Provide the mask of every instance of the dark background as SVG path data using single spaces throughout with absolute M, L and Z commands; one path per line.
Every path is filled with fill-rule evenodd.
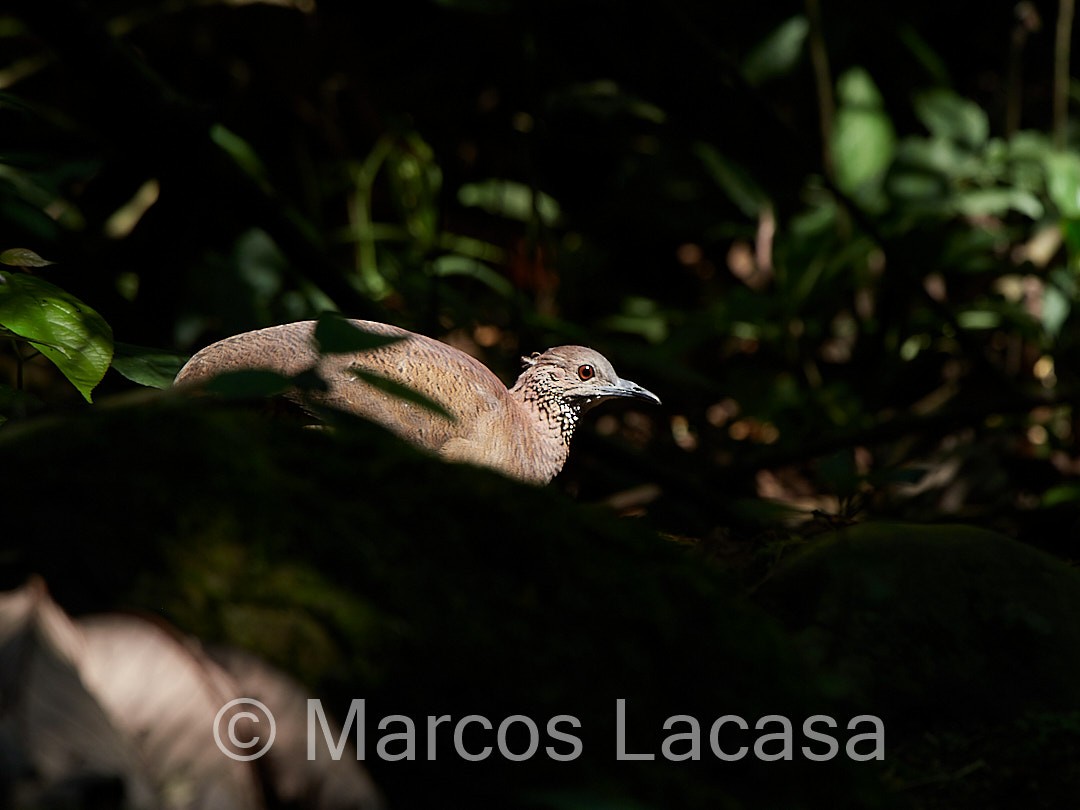
M 649 652 L 633 686 L 667 697 L 682 689 L 661 660 L 718 632 L 767 671 L 779 665 L 715 606 L 732 598 L 764 623 L 827 699 L 897 718 L 896 758 L 850 777 L 793 776 L 806 806 L 825 800 L 827 784 L 864 806 L 984 806 L 1010 794 L 1053 807 L 1074 789 L 1078 698 L 1068 679 L 1080 593 L 1070 569 L 1080 530 L 1078 470 L 1080 170 L 1073 111 L 1078 85 L 1054 79 L 1076 36 L 1058 18 L 1072 3 L 818 2 L 795 3 L 433 2 L 130 3 L 17 0 L 0 15 L 0 249 L 27 248 L 56 264 L 32 270 L 101 313 L 118 342 L 186 356 L 217 338 L 330 310 L 412 328 L 470 351 L 510 383 L 521 355 L 565 342 L 591 345 L 664 401 L 660 409 L 608 405 L 584 422 L 565 471 L 543 495 L 500 484 L 451 486 L 435 471 L 394 478 L 365 454 L 364 466 L 335 444 L 316 483 L 303 463 L 312 440 L 207 410 L 164 417 L 129 400 L 137 385 L 109 370 L 89 405 L 42 356 L 30 359 L 17 397 L 14 346 L 0 345 L 0 405 L 14 435 L 1 467 L 12 493 L 10 584 L 37 570 L 68 610 L 147 609 L 208 640 L 240 641 L 342 700 L 356 696 L 357 662 L 341 652 L 372 641 L 343 617 L 314 613 L 342 633 L 310 667 L 287 646 L 212 617 L 248 597 L 227 589 L 205 603 L 207 585 L 168 549 L 200 548 L 207 571 L 257 535 L 269 571 L 305 558 L 317 571 L 422 627 L 408 644 L 380 646 L 395 677 L 433 656 L 445 603 L 472 592 L 456 575 L 475 565 L 504 584 L 507 567 L 542 582 L 571 577 L 550 608 L 505 620 L 507 637 L 538 632 L 537 649 L 559 651 L 568 615 L 584 638 L 607 637 L 606 653 L 568 642 L 587 671 L 623 670 L 621 641 Z M 690 786 L 673 805 L 795 806 L 752 773 L 726 779 L 691 768 L 642 778 L 637 800 L 659 808 L 671 783 Z M 596 606 L 629 598 L 617 584 L 570 586 L 594 565 L 636 571 L 657 553 L 678 570 L 621 620 Z M 529 588 L 515 581 L 460 617 L 470 666 L 496 648 L 528 673 L 537 650 L 507 652 L 499 630 L 468 637 Z M 328 525 L 371 546 L 402 536 L 400 558 L 362 576 L 304 533 Z M 401 766 L 376 774 L 394 806 L 434 800 Z M 572 680 L 539 701 L 546 710 L 567 694 L 606 711 L 615 685 Z M 851 522 L 873 531 L 888 520 L 908 523 L 854 548 L 830 543 Z M 618 794 L 624 773 L 573 772 L 587 796 Z M 364 670 L 364 683 L 387 699 L 436 699 Z M 636 539 L 582 552 L 583 520 Z M 691 677 L 697 697 L 732 662 L 714 649 Z M 41 518 L 48 489 L 76 503 L 66 530 Z M 530 793 L 507 770 L 490 777 L 504 807 Z M 972 542 L 959 523 L 999 531 L 1023 545 Z M 468 666 L 459 664 L 447 690 L 467 706 Z M 280 581 L 259 598 L 311 606 Z M 416 525 L 416 499 L 454 525 Z M 217 470 L 213 493 L 187 480 L 191 469 Z M 777 683 L 761 683 L 797 706 L 817 704 Z M 72 548 L 71 532 L 101 541 L 93 555 Z M 303 516 L 281 521 L 301 481 Z M 701 575 L 708 580 L 684 605 L 674 598 Z M 216 431 L 253 435 L 225 451 Z M 428 558 L 455 538 L 463 544 L 449 560 Z M 520 519 L 530 509 L 554 510 L 547 524 Z M 158 539 L 124 539 L 116 520 Z M 503 562 L 489 542 L 520 549 Z M 518 683 L 521 696 L 537 697 L 531 676 Z M 244 507 L 256 528 L 227 518 Z M 60 536 L 46 553 L 31 537 Z M 402 518 L 357 517 L 382 508 Z M 657 699 L 657 717 L 678 710 Z

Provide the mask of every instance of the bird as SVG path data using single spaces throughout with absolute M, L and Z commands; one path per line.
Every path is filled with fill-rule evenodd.
M 660 404 L 660 397 L 636 383 L 619 377 L 605 356 L 588 347 L 572 345 L 557 346 L 522 358 L 524 370 L 509 389 L 478 359 L 437 340 L 389 324 L 351 319 L 344 322 L 374 337 L 393 341 L 369 349 L 339 353 L 320 353 L 315 334 L 318 321 L 308 320 L 279 325 L 227 337 L 200 350 L 179 370 L 173 386 L 193 387 L 223 373 L 242 370 L 268 370 L 290 377 L 314 370 L 324 384 L 322 390 L 293 391 L 291 397 L 308 406 L 326 406 L 371 420 L 418 447 L 446 460 L 490 468 L 518 481 L 544 486 L 560 472 L 568 458 L 571 439 L 582 414 L 602 402 L 623 397 Z M 415 393 L 409 397 L 380 384 L 381 379 Z

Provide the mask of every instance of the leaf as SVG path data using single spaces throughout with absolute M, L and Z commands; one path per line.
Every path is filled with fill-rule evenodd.
M 248 141 L 230 130 L 220 123 L 214 123 L 210 130 L 211 140 L 220 148 L 229 155 L 240 169 L 250 177 L 261 182 L 268 176 L 265 166 L 252 146 Z
M 942 85 L 950 84 L 949 72 L 944 61 L 923 37 L 909 23 L 900 27 L 898 31 L 899 40 L 931 78 L 935 84 Z
M 972 148 L 982 147 L 986 142 L 989 134 L 989 122 L 985 111 L 975 103 L 962 97 L 950 90 L 942 88 L 937 88 L 920 94 L 914 100 L 915 112 L 921 122 L 933 136 L 956 142 Z
M 456 276 L 466 276 L 474 279 L 484 284 L 498 294 L 508 299 L 513 297 L 513 286 L 505 277 L 500 275 L 485 264 L 469 257 L 458 255 L 451 254 L 441 256 L 434 261 L 432 266 L 433 274 L 438 277 Z
M 387 176 L 393 199 L 398 206 L 409 234 L 425 246 L 430 245 L 437 236 L 439 221 L 439 195 L 442 184 L 442 173 L 431 147 L 416 133 L 407 133 L 388 154 L 386 160 Z
M 992 215 L 1002 216 L 1011 211 L 1016 211 L 1036 220 L 1043 216 L 1043 205 L 1035 195 L 1023 190 L 1008 188 L 987 188 L 973 190 L 957 195 L 952 201 L 952 206 L 961 214 L 973 217 Z
M 92 401 L 91 391 L 100 381 L 109 367 L 113 352 L 112 331 L 107 322 L 94 310 L 72 295 L 50 283 L 30 275 L 0 272 L 6 283 L 0 286 L 0 325 L 33 343 L 65 376 L 80 392 L 88 402 Z
M 838 186 L 848 194 L 871 193 L 877 190 L 894 155 L 896 140 L 892 124 L 885 110 L 881 96 L 869 73 L 860 68 L 853 68 L 842 75 L 838 82 L 839 107 L 832 136 L 831 149 Z
M 743 64 L 742 72 L 748 84 L 757 85 L 771 78 L 784 75 L 793 70 L 802 54 L 804 46 L 809 30 L 809 23 L 804 15 L 796 15 L 783 23 L 758 44 L 749 54 Z
M 117 342 L 114 346 L 114 353 L 111 367 L 127 379 L 141 385 L 160 389 L 169 388 L 186 360 L 185 356 L 161 350 Z
M 726 157 L 708 143 L 699 143 L 694 146 L 694 151 L 714 181 L 746 216 L 756 218 L 769 201 L 766 194 L 744 167 Z
M 320 351 L 323 354 L 350 353 L 360 351 L 366 351 L 390 345 L 400 341 L 402 337 L 377 334 L 365 331 L 352 324 L 340 314 L 335 312 L 328 312 L 320 315 L 313 335 Z
M 14 248 L 3 251 L 0 255 L 0 263 L 11 266 L 41 268 L 55 263 L 44 259 L 32 250 L 21 248 Z
M 458 195 L 459 202 L 466 207 L 477 207 L 492 214 L 523 222 L 530 222 L 537 217 L 547 226 L 555 225 L 560 216 L 560 207 L 556 201 L 545 193 L 518 182 L 499 179 L 493 179 L 481 182 L 463 185 L 459 190 Z
M 1044 162 L 1047 181 L 1047 193 L 1063 218 L 1068 219 L 1080 219 L 1080 156 L 1067 152 L 1054 152 L 1044 155 Z
M 455 417 L 437 402 L 418 392 L 400 383 L 357 367 L 352 367 L 348 371 L 357 378 L 382 391 L 400 399 L 416 404 L 430 411 L 451 421 L 455 421 Z

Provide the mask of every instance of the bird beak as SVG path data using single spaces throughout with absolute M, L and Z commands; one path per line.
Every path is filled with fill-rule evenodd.
M 661 404 L 660 398 L 655 394 L 641 386 L 629 380 L 619 378 L 615 385 L 605 387 L 603 391 L 604 396 L 636 398 L 650 401 L 656 404 Z

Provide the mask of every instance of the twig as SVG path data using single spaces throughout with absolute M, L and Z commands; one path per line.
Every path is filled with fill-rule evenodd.
M 809 27 L 809 51 L 814 75 L 818 104 L 820 133 L 822 142 L 822 163 L 826 176 L 833 177 L 833 161 L 830 147 L 831 143 L 835 116 L 835 102 L 832 85 L 832 81 L 821 15 L 820 0 L 806 0 L 805 6 Z
M 13 339 L 11 342 L 16 361 L 16 390 L 23 391 L 24 383 L 24 359 L 20 351 L 18 341 Z
M 1020 128 L 1022 112 L 1022 92 L 1023 54 L 1029 35 L 1041 28 L 1041 20 L 1037 9 L 1030 0 L 1024 0 L 1017 5 L 1015 12 L 1017 21 L 1013 29 L 1010 42 L 1007 71 L 1006 88 L 1005 136 L 1010 139 Z
M 1053 140 L 1055 148 L 1064 149 L 1066 145 L 1067 126 L 1068 120 L 1069 72 L 1072 24 L 1074 13 L 1074 0 L 1060 0 L 1056 34 L 1054 65 L 1053 100 Z

